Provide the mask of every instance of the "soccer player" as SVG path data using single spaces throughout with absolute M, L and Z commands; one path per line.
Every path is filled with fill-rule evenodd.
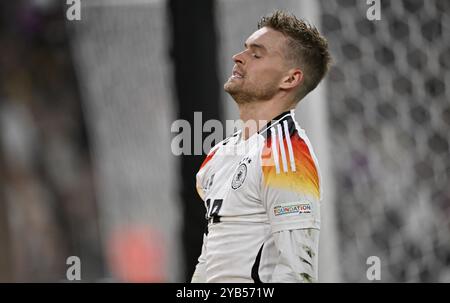
M 303 130 L 294 119 L 294 109 L 298 102 L 317 86 L 327 72 L 331 60 L 326 39 L 312 26 L 290 14 L 277 10 L 272 15 L 264 17 L 258 22 L 258 29 L 246 40 L 243 51 L 233 56 L 234 65 L 231 76 L 224 85 L 225 91 L 231 95 L 239 107 L 240 117 L 246 126 L 255 120 L 254 127 L 246 127 L 212 148 L 197 173 L 197 191 L 205 203 L 208 227 L 203 239 L 202 251 L 191 282 L 312 282 L 318 280 L 318 246 L 319 242 L 321 189 L 319 167 L 310 142 Z

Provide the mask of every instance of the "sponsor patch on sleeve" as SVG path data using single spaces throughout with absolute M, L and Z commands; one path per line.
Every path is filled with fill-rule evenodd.
M 310 214 L 312 211 L 311 202 L 310 202 L 306 200 L 302 201 L 299 201 L 283 203 L 274 207 L 273 209 L 275 217 L 276 216 L 292 216 L 304 214 Z

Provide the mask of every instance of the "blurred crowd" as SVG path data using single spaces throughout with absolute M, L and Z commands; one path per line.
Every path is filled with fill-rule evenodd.
M 67 257 L 75 255 L 90 266 L 84 267 L 89 271 L 84 273 L 85 278 L 100 276 L 102 260 L 99 235 L 92 165 L 90 160 L 89 145 L 77 83 L 70 53 L 70 47 L 59 1 L 2 1 L 0 5 L 0 185 L 0 260 L 0 281 L 52 281 L 65 279 Z

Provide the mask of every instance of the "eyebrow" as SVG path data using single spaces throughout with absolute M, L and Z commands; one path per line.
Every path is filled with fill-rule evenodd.
M 262 51 L 267 51 L 266 47 L 264 45 L 252 43 L 248 45 L 246 44 L 248 43 L 244 43 L 244 47 L 257 48 L 264 50 Z

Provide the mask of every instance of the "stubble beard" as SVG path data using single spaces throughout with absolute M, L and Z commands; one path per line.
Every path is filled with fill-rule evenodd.
M 258 87 L 254 84 L 253 87 L 245 87 L 241 84 L 236 83 L 232 83 L 229 79 L 224 85 L 224 90 L 234 99 L 237 104 L 243 104 L 261 101 L 266 101 L 271 99 L 277 92 L 277 87 L 273 84 L 269 86 L 269 85 Z

